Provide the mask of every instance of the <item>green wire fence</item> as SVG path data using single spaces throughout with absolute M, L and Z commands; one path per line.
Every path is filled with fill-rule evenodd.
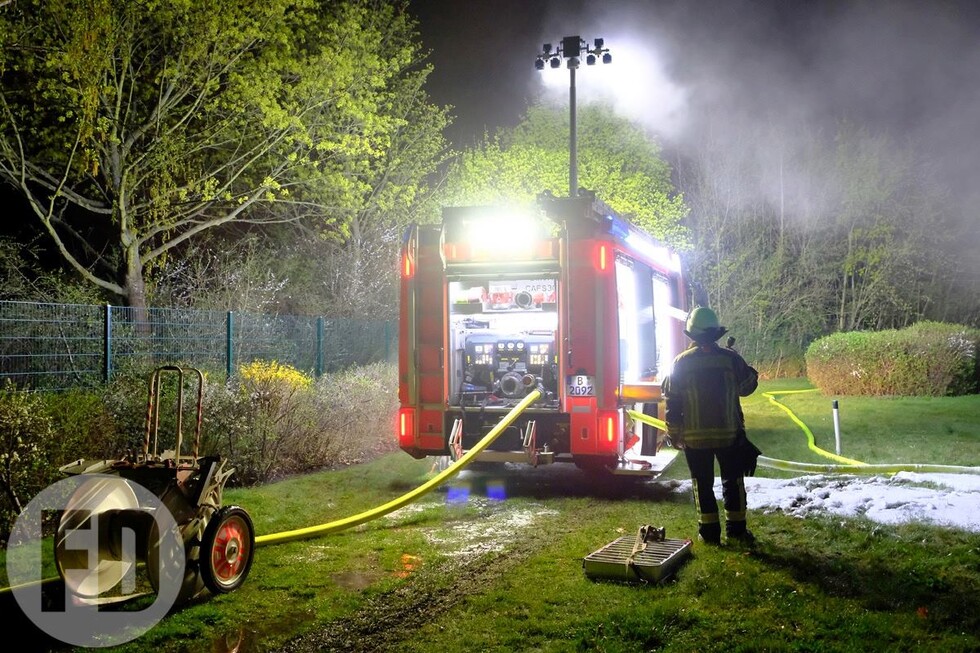
M 0 384 L 9 380 L 22 389 L 62 390 L 81 385 L 106 383 L 115 374 L 130 370 L 140 371 L 168 363 L 192 366 L 232 376 L 241 366 L 255 360 L 273 360 L 317 376 L 330 371 L 381 361 L 394 361 L 397 355 L 397 327 L 393 321 L 262 314 L 242 312 L 157 308 L 134 309 L 129 307 L 0 301 Z

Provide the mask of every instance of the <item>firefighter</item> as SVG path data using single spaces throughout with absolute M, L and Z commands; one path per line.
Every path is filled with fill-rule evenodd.
M 716 313 L 707 307 L 696 307 L 688 316 L 685 333 L 694 343 L 674 359 L 672 371 L 662 384 L 666 405 L 665 419 L 670 443 L 684 452 L 691 475 L 698 518 L 699 539 L 706 544 L 721 545 L 721 527 L 718 504 L 713 490 L 715 463 L 717 458 L 722 482 L 726 535 L 730 542 L 752 543 L 755 539 L 746 526 L 746 497 L 743 468 L 736 455 L 734 446 L 740 431 L 744 433 L 740 397 L 750 395 L 758 386 L 758 373 L 733 349 L 720 347 L 716 342 L 728 329 L 720 325 Z

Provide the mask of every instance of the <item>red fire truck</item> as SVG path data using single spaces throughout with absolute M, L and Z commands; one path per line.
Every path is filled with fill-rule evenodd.
M 673 461 L 678 451 L 665 444 L 665 433 L 633 417 L 637 413 L 662 418 L 660 383 L 686 342 L 683 331 L 689 300 L 678 254 L 615 214 L 592 193 L 569 198 L 541 197 L 535 212 L 514 215 L 493 206 L 444 208 L 441 225 L 411 225 L 405 233 L 401 258 L 398 439 L 400 447 L 414 457 L 460 456 L 477 444 L 528 393 L 537 389 L 541 396 L 474 460 L 490 462 L 515 462 L 539 465 L 560 462 L 622 474 L 658 475 Z

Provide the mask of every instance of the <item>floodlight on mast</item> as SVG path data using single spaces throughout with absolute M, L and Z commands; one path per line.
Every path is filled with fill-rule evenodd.
M 574 198 L 578 193 L 577 166 L 576 90 L 575 75 L 580 63 L 581 56 L 585 53 L 586 65 L 593 66 L 600 57 L 603 64 L 610 64 L 612 59 L 609 49 L 605 47 L 604 38 L 595 38 L 591 48 L 584 39 L 577 35 L 564 37 L 556 48 L 550 43 L 545 43 L 535 60 L 535 68 L 540 71 L 544 70 L 546 60 L 553 69 L 560 68 L 562 60 L 566 61 L 570 76 L 569 97 L 570 122 L 569 145 L 569 195 Z

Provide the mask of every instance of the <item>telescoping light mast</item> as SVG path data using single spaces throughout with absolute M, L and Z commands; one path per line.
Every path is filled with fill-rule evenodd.
M 611 64 L 612 58 L 609 49 L 604 47 L 604 38 L 595 38 L 591 49 L 584 39 L 577 35 L 564 37 L 555 49 L 551 43 L 544 43 L 541 51 L 535 58 L 535 69 L 543 71 L 547 62 L 553 70 L 560 67 L 562 60 L 565 60 L 570 77 L 569 96 L 570 125 L 569 140 L 569 197 L 576 197 L 578 193 L 577 166 L 576 92 L 576 71 L 579 67 L 582 55 L 585 54 L 586 64 L 593 67 L 599 59 L 604 64 Z

